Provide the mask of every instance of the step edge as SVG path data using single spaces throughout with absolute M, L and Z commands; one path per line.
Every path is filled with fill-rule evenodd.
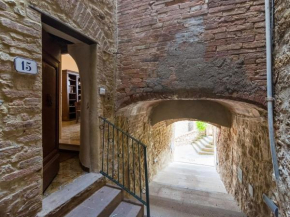
M 43 199 L 42 204 L 42 210 L 35 217 L 47 217 L 51 216 L 55 217 L 62 216 L 72 210 L 76 205 L 81 204 L 84 200 L 90 196 L 96 191 L 101 188 L 105 185 L 105 178 L 101 174 L 95 173 L 90 173 L 83 175 L 78 178 L 71 183 L 63 187 L 63 189 L 53 193 L 47 197 Z M 86 194 L 86 193 L 90 195 L 80 200 L 79 202 L 75 203 L 73 208 L 67 210 L 65 209 L 74 199 L 79 198 Z M 82 185 L 76 190 L 69 190 L 79 183 Z M 89 183 L 85 185 L 84 180 L 89 179 Z M 61 195 L 65 195 L 65 198 L 60 197 Z M 96 190 L 92 192 L 92 188 Z M 51 206 L 52 204 L 56 204 L 55 206 Z
M 123 201 L 120 202 L 116 208 L 115 208 L 111 214 L 112 215 L 116 210 L 117 212 L 118 207 L 119 209 L 121 205 L 125 203 L 125 204 L 129 204 L 136 207 L 139 207 L 138 214 L 137 212 L 136 217 L 140 216 L 140 213 L 144 213 L 144 206 L 139 205 L 135 204 L 133 204 L 129 202 L 123 200 Z

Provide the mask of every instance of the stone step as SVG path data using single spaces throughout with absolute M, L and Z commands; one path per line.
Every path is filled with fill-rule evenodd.
M 213 143 L 213 137 L 211 136 L 205 136 L 207 137 L 203 137 L 203 139 L 210 143 Z
M 117 207 L 122 200 L 122 191 L 118 189 L 114 188 L 111 188 L 107 186 L 104 186 L 87 199 L 82 203 L 65 216 L 68 217 L 78 217 L 82 216 L 89 217 L 106 217 L 110 216 L 111 212 Z
M 199 150 L 202 151 L 205 149 L 214 150 L 214 146 L 210 145 L 205 145 L 199 141 L 196 141 L 193 145 L 198 147 Z
M 202 151 L 207 152 L 213 152 L 214 154 L 214 148 L 203 148 Z
M 215 181 L 207 180 L 203 186 L 203 189 L 199 189 L 198 187 L 201 186 L 201 181 L 202 183 L 204 179 L 201 178 L 197 180 L 191 180 L 196 183 L 197 188 L 185 188 L 181 186 L 173 185 L 167 185 L 154 182 L 150 184 L 150 194 L 151 204 L 153 204 L 152 201 L 153 197 L 166 198 L 170 198 L 173 200 L 179 201 L 185 198 L 188 200 L 186 202 L 192 205 L 200 205 L 215 208 L 228 210 L 235 211 L 240 211 L 239 207 L 237 206 L 235 201 L 233 197 L 225 192 L 225 193 L 213 191 L 213 188 L 206 189 L 205 186 L 218 185 L 222 185 L 219 182 L 215 183 Z M 191 183 L 192 187 L 195 184 Z
M 212 145 L 207 145 L 203 147 L 205 148 L 209 148 L 214 149 L 214 146 Z
M 214 152 L 201 151 L 197 154 L 204 155 L 214 155 Z
M 214 155 L 214 149 L 201 148 L 199 144 L 198 146 L 198 143 L 194 143 L 196 144 L 193 144 L 193 147 L 196 152 L 200 155 Z
M 196 153 L 199 153 L 201 151 L 199 147 L 196 143 L 192 143 L 194 144 L 192 145 Z
M 144 212 L 143 207 L 133 204 L 122 201 L 112 213 L 110 216 L 111 217 L 142 217 Z
M 214 155 L 214 146 L 212 142 L 208 142 L 211 140 L 211 137 L 203 137 L 203 138 L 197 141 L 196 141 L 192 144 L 194 149 L 198 154 L 203 155 Z
M 59 145 L 59 149 L 63 150 L 76 151 L 80 151 L 80 145 L 78 144 L 79 145 L 75 144 L 68 144 L 60 143 Z
M 43 199 L 42 205 L 42 209 L 37 215 L 37 217 L 61 217 L 78 205 L 91 195 L 96 191 L 105 185 L 105 178 L 101 174 L 89 173 L 84 175 L 83 175 L 78 178 L 71 183 L 65 186 L 60 190 L 50 195 Z
M 204 145 L 199 141 L 197 141 L 193 144 L 196 144 L 194 145 L 198 147 L 198 149 L 202 150 L 200 149 L 204 148 Z
M 203 145 L 213 145 L 213 142 L 209 142 L 205 139 L 203 138 L 199 140 Z
M 150 196 L 151 204 L 151 216 L 172 216 L 201 217 L 201 216 L 208 217 L 247 217 L 239 210 L 232 210 L 232 207 L 229 206 L 227 202 L 222 200 L 220 197 L 215 200 L 217 201 L 216 206 L 211 206 L 205 205 L 204 201 L 206 202 L 210 199 L 210 195 L 202 199 L 204 200 L 189 200 L 191 201 L 183 200 L 178 200 L 174 195 L 170 199 L 158 196 L 154 196 Z M 157 210 L 158 213 L 153 212 Z M 161 213 L 163 215 L 156 215 Z M 223 204 L 219 203 L 220 200 Z M 225 208 L 219 208 L 221 207 L 227 207 Z

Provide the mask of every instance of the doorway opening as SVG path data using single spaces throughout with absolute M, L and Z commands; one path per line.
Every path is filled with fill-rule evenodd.
M 42 112 L 43 120 L 43 149 L 44 157 L 43 186 L 44 198 L 61 189 L 66 185 L 72 182 L 80 176 L 86 173 L 82 167 L 79 158 L 80 143 L 81 101 L 81 81 L 78 67 L 74 59 L 68 53 L 68 46 L 74 43 L 58 36 L 44 28 L 43 31 L 43 80 L 42 79 L 43 92 L 42 96 L 43 102 L 43 108 Z
M 78 67 L 75 61 L 70 54 L 63 54 L 61 55 L 62 75 L 62 81 L 60 85 L 61 91 L 60 98 L 61 96 L 61 105 L 62 107 L 60 117 L 61 115 L 61 122 L 60 139 L 59 141 L 61 150 L 79 151 L 80 143 L 80 139 L 81 105 L 82 85 Z
M 216 153 L 214 133 L 216 131 L 216 127 L 210 124 L 200 121 L 178 121 L 173 124 L 173 128 L 174 134 L 173 132 L 174 142 L 174 161 L 177 162 L 190 163 L 203 165 L 210 166 L 215 166 L 215 159 Z

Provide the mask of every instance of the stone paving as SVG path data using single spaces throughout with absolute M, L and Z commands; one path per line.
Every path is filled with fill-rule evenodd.
M 240 210 L 232 196 L 228 194 L 219 176 L 214 167 L 186 163 L 174 162 L 158 173 L 158 174 L 153 180 L 150 185 L 151 215 L 153 217 L 222 217 L 247 217 Z
M 200 165 L 214 166 L 215 162 L 215 156 L 211 155 L 212 156 L 200 155 L 193 149 L 192 142 L 197 139 L 195 138 L 197 137 L 195 133 L 192 133 L 187 136 L 182 139 L 180 138 L 175 139 L 175 140 L 174 161 L 187 163 L 202 164 Z
M 69 154 L 65 152 L 66 153 L 61 154 L 60 163 L 60 168 L 58 174 L 54 179 L 50 185 L 46 190 L 44 193 L 44 197 L 46 197 L 55 192 L 62 189 L 63 187 L 72 182 L 77 178 L 86 173 L 82 169 L 79 162 L 79 157 L 77 153 L 75 154 Z

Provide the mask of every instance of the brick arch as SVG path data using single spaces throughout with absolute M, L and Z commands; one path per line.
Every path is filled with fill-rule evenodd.
M 98 42 L 99 45 L 103 50 L 111 53 L 115 51 L 114 39 L 110 37 L 115 33 L 115 24 L 110 19 L 108 22 L 108 14 L 104 14 L 108 11 L 115 10 L 115 6 L 113 2 L 93 1 L 75 1 L 77 0 L 68 1 L 58 0 L 49 2 L 42 1 L 30 0 L 30 3 L 34 6 L 48 13 L 52 16 L 56 18 L 79 31 Z

